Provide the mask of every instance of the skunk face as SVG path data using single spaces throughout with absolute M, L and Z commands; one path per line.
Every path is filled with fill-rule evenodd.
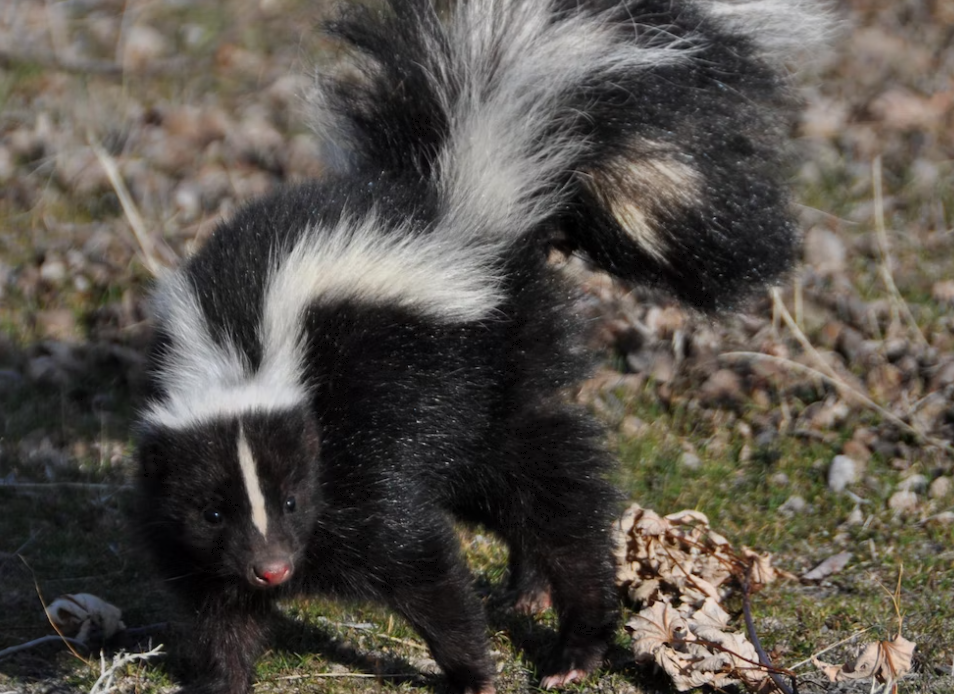
M 200 422 L 187 429 L 173 429 L 157 425 L 143 432 L 139 449 L 141 485 L 153 507 L 142 510 L 144 531 L 169 548 L 165 554 L 181 576 L 195 576 L 266 589 L 286 583 L 295 573 L 321 504 L 318 488 L 318 435 L 306 406 L 295 409 Z

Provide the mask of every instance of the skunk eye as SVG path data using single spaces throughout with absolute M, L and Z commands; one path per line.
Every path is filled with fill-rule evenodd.
M 208 508 L 203 512 L 203 517 L 206 522 L 212 525 L 216 525 L 222 523 L 224 519 L 223 514 L 218 510 L 214 508 Z
M 296 509 L 296 500 L 294 496 L 289 496 L 284 503 L 284 509 L 286 513 L 293 513 Z

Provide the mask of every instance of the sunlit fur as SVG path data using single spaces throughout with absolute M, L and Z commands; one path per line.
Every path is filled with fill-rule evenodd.
M 721 309 L 762 287 L 787 268 L 797 242 L 784 183 L 784 133 L 791 101 L 783 61 L 824 26 L 824 14 L 811 2 L 675 0 L 477 0 L 461 3 L 444 25 L 425 0 L 393 0 L 344 10 L 327 30 L 351 50 L 347 72 L 320 76 L 312 101 L 316 127 L 340 155 L 322 179 L 288 188 L 244 208 L 217 230 L 198 253 L 158 283 L 152 299 L 156 336 L 150 357 L 151 393 L 139 426 L 140 528 L 162 571 L 194 617 L 184 649 L 195 665 L 189 689 L 238 694 L 249 690 L 255 660 L 264 647 L 275 598 L 317 592 L 382 601 L 405 617 L 425 640 L 453 690 L 490 694 L 493 676 L 484 616 L 456 541 L 453 519 L 482 523 L 510 546 L 510 582 L 522 606 L 553 602 L 561 624 L 552 658 L 540 664 L 545 687 L 571 680 L 597 668 L 617 626 L 609 532 L 618 497 L 605 478 L 611 467 L 597 425 L 565 396 L 588 373 L 583 327 L 571 313 L 575 290 L 546 261 L 553 245 L 575 251 L 622 280 L 660 287 L 703 309 Z

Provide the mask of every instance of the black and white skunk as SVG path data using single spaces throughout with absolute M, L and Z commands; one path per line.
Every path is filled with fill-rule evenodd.
M 512 584 L 526 610 L 552 603 L 560 618 L 560 638 L 541 684 L 552 688 L 580 678 L 598 666 L 617 625 L 609 529 L 618 497 L 604 477 L 611 464 L 593 419 L 562 396 L 587 373 L 581 326 L 568 309 L 574 292 L 547 262 L 552 246 L 581 254 L 619 279 L 660 287 L 703 309 L 721 308 L 770 281 L 790 265 L 796 240 L 780 165 L 790 94 L 781 61 L 823 29 L 825 18 L 806 0 L 474 0 L 460 4 L 445 23 L 425 0 L 392 0 L 386 9 L 352 8 L 330 25 L 330 33 L 354 49 L 349 76 L 322 79 L 314 105 L 319 132 L 344 150 L 346 165 L 316 182 L 286 189 L 241 211 L 180 268 L 160 281 L 153 299 L 157 335 L 151 358 L 154 398 L 142 415 L 138 449 L 144 534 L 164 573 L 194 614 L 195 691 L 246 693 L 276 597 L 317 591 L 384 602 L 405 617 L 426 641 L 455 691 L 488 694 L 494 690 L 484 617 L 456 540 L 453 519 L 483 523 L 509 543 Z

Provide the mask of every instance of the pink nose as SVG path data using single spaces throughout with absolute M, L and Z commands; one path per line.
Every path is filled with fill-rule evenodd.
M 275 586 L 280 584 L 287 580 L 291 574 L 291 567 L 287 562 L 277 561 L 254 566 L 254 573 L 258 582 L 263 585 Z

